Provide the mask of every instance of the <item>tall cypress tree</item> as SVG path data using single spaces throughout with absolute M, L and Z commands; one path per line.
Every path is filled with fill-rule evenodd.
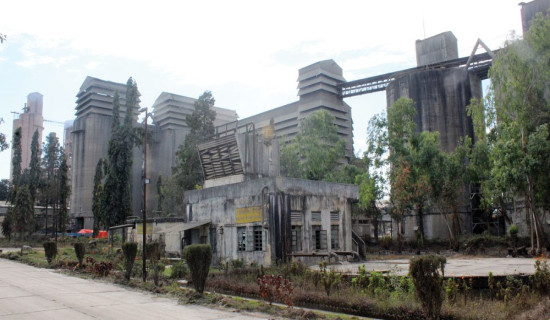
M 15 192 L 16 188 L 19 184 L 21 176 L 22 159 L 21 138 L 22 133 L 21 130 L 21 126 L 14 131 L 12 145 L 13 154 L 12 161 L 12 184 L 13 188 L 10 191 L 10 195 L 7 201 L 13 202 L 15 199 Z
M 105 223 L 107 227 L 123 223 L 127 216 L 131 214 L 131 192 L 130 179 L 133 160 L 132 155 L 132 150 L 135 139 L 133 124 L 134 119 L 133 115 L 136 108 L 138 99 L 137 86 L 134 80 L 130 78 L 127 83 L 126 100 L 126 112 L 124 123 L 120 125 L 120 102 L 118 93 L 115 94 L 113 104 L 113 117 L 111 129 L 112 130 L 111 137 L 108 148 L 108 168 L 103 189 L 110 191 L 103 193 L 102 211 L 109 214 L 105 218 Z
M 60 148 L 59 153 L 60 162 L 57 177 L 58 188 L 59 206 L 59 217 L 58 215 L 59 228 L 63 233 L 65 232 L 68 220 L 68 208 L 67 199 L 69 198 L 71 190 L 68 181 L 68 168 L 66 156 L 63 148 Z
M 103 209 L 101 203 L 103 196 L 103 190 L 104 168 L 104 163 L 105 161 L 102 157 L 98 162 L 96 166 L 94 178 L 94 184 L 92 198 L 92 211 L 94 219 L 93 230 L 94 236 L 98 236 L 100 225 L 105 223 L 105 218 L 103 215 Z
M 31 147 L 31 158 L 29 166 L 30 179 L 29 180 L 29 190 L 30 194 L 33 204 L 35 203 L 37 190 L 40 184 L 40 155 L 41 155 L 38 138 L 39 138 L 38 130 L 35 130 L 32 138 Z
M 50 133 L 46 138 L 46 141 L 44 145 L 44 155 L 42 159 L 42 167 L 44 168 L 41 183 L 40 181 L 41 196 L 40 203 L 45 206 L 45 229 L 47 229 L 48 223 L 48 206 L 54 204 L 58 198 L 58 191 L 56 177 L 57 171 L 60 166 L 59 159 L 60 161 L 60 149 L 59 140 L 54 133 Z
M 216 117 L 216 113 L 212 108 L 215 103 L 215 99 L 210 91 L 205 91 L 194 104 L 195 109 L 192 114 L 186 116 L 186 122 L 190 129 L 190 133 L 185 137 L 184 144 L 180 145 L 176 153 L 176 166 L 172 168 L 172 172 L 177 182 L 178 186 L 184 190 L 190 190 L 195 188 L 199 184 L 203 183 L 203 176 L 199 156 L 197 150 L 197 145 L 210 139 L 215 132 L 214 121 Z

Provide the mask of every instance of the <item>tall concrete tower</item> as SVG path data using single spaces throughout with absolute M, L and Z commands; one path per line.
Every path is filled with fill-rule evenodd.
M 439 131 L 441 144 L 443 150 L 452 151 L 457 146 L 460 139 L 467 135 L 474 138 L 473 125 L 471 118 L 467 116 L 466 108 L 472 98 L 482 98 L 481 80 L 476 74 L 470 73 L 463 68 L 431 69 L 427 68 L 418 71 L 400 75 L 393 82 L 389 84 L 386 91 L 388 109 L 400 98 L 405 97 L 410 98 L 414 101 L 416 110 L 416 124 L 419 131 Z M 429 38 L 416 41 L 417 60 L 418 66 L 424 66 L 458 58 L 456 39 L 451 32 L 445 32 Z
M 18 118 L 13 120 L 13 133 L 17 128 L 21 128 L 21 145 L 22 159 L 21 168 L 23 170 L 29 167 L 31 156 L 31 148 L 32 138 L 35 131 L 38 131 L 38 139 L 40 146 L 42 141 L 43 123 L 43 95 L 37 92 L 28 94 L 27 98 L 27 102 L 22 114 L 20 114 Z M 10 163 L 10 181 L 13 175 L 13 168 Z M 13 157 L 13 148 L 12 150 L 12 159 Z
M 108 143 L 111 136 L 111 125 L 114 93 L 118 90 L 120 98 L 120 117 L 123 122 L 126 112 L 126 85 L 91 77 L 87 77 L 83 83 L 77 95 L 76 118 L 72 127 L 72 152 L 71 176 L 72 186 L 70 215 L 74 220 L 76 228 L 93 228 L 93 215 L 91 211 L 94 174 L 99 159 L 107 157 Z M 134 159 L 131 176 L 132 196 L 132 207 L 135 212 L 139 212 L 141 205 L 141 171 L 140 152 L 134 147 Z M 137 121 L 137 108 L 133 112 Z

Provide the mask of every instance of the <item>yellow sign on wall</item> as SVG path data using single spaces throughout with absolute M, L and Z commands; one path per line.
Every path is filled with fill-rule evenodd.
M 262 220 L 262 207 L 260 206 L 252 206 L 254 207 L 249 207 L 237 208 L 235 212 L 236 214 L 236 224 L 241 224 L 255 222 L 261 222 Z
M 153 224 L 151 223 L 146 223 L 146 234 L 148 235 L 152 235 L 153 233 Z M 137 223 L 137 234 L 142 235 L 143 233 L 143 224 L 141 223 Z

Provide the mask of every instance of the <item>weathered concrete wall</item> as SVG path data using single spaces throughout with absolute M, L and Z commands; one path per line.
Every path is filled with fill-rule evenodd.
M 477 76 L 469 74 L 466 70 L 453 68 L 453 69 L 427 70 L 399 76 L 386 89 L 388 109 L 401 97 L 411 98 L 415 103 L 417 113 L 415 119 L 418 131 L 438 131 L 440 135 L 441 147 L 448 152 L 454 150 L 460 139 L 466 136 L 474 137 L 472 118 L 467 116 L 466 108 L 472 98 L 481 98 L 481 81 Z
M 184 200 L 188 207 L 190 221 L 211 220 L 210 228 L 216 230 L 217 250 L 215 254 L 218 259 L 241 259 L 249 263 L 271 264 L 277 260 L 286 261 L 293 254 L 300 256 L 312 256 L 313 252 L 318 252 L 315 260 L 302 258 L 313 264 L 321 257 L 325 257 L 334 251 L 352 251 L 351 230 L 351 202 L 358 199 L 358 191 L 357 186 L 278 177 L 257 179 L 240 183 L 185 192 Z M 263 239 L 263 250 L 238 250 L 239 243 L 237 231 L 242 227 L 248 235 L 253 230 L 261 230 Z M 327 248 L 320 250 L 313 247 L 313 225 L 325 230 Z M 292 244 L 291 236 L 292 226 L 302 226 L 300 240 L 302 249 L 297 252 L 291 252 Z M 250 220 L 239 220 L 237 210 L 250 209 L 252 213 Z M 338 229 L 337 249 L 331 249 L 332 236 L 331 232 L 332 226 Z
M 535 17 L 537 13 L 541 13 L 545 16 L 550 8 L 550 0 L 535 0 L 527 3 L 523 2 L 520 3 L 521 7 L 522 28 L 524 35 L 528 31 L 532 23 L 532 21 Z
M 91 211 L 92 203 L 93 181 L 95 173 L 95 168 L 99 159 L 106 157 L 108 146 L 106 142 L 110 139 L 111 133 L 110 129 L 111 123 L 111 117 L 103 115 L 94 114 L 90 114 L 84 117 L 79 117 L 74 121 L 72 134 L 73 144 L 72 174 L 71 211 L 71 218 L 79 218 L 84 219 L 84 227 L 89 228 L 93 226 L 93 215 Z
M 425 39 L 416 41 L 416 48 L 417 66 L 422 66 L 450 60 L 457 59 L 458 57 L 457 39 L 452 32 L 448 31 Z

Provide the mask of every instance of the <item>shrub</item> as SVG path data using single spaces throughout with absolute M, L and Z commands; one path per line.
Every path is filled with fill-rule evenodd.
M 547 261 L 542 262 L 542 261 L 537 259 L 535 262 L 535 274 L 533 275 L 533 279 L 532 284 L 535 291 L 541 295 L 545 295 L 550 294 L 550 269 L 548 265 Z
M 138 248 L 138 244 L 135 242 L 127 242 L 123 244 L 122 249 L 124 256 L 124 260 L 125 276 L 126 280 L 130 280 L 131 275 L 134 263 L 137 253 Z
M 79 266 L 82 267 L 85 253 L 85 246 L 83 243 L 77 242 L 78 243 L 74 243 L 74 246 L 75 254 L 78 260 Z
M 185 261 L 180 261 L 178 262 L 173 264 L 171 270 L 170 278 L 173 279 L 180 279 L 185 278 L 185 277 L 188 273 L 189 272 L 187 267 L 184 262 Z
M 421 304 L 424 313 L 428 319 L 436 319 L 439 317 L 443 300 L 442 287 L 444 268 L 446 262 L 446 258 L 433 255 L 426 255 L 413 258 L 410 261 L 409 272 L 412 278 L 416 292 Z
M 341 279 L 341 275 L 335 272 L 331 269 L 327 271 L 327 264 L 326 260 L 324 260 L 319 264 L 321 271 L 321 283 L 322 283 L 326 293 L 328 297 L 329 296 L 333 287 L 338 285 L 339 284 Z
M 113 266 L 110 262 L 106 262 L 102 261 L 98 263 L 97 262 L 93 257 L 87 257 L 86 259 L 86 263 L 89 264 L 88 268 L 90 272 L 96 275 L 105 277 L 109 275 L 109 274 L 113 268 Z
M 46 241 L 48 242 L 44 242 L 43 245 L 45 251 L 45 255 L 48 262 L 50 264 L 57 254 L 57 245 L 55 242 L 51 241 Z
M 384 236 L 379 239 L 380 244 L 380 247 L 386 250 L 390 249 L 390 248 L 392 244 L 392 240 L 391 236 Z
M 151 243 L 146 244 L 146 255 L 150 262 L 151 267 L 152 271 L 152 275 L 154 283 L 158 286 L 159 282 L 160 273 L 164 270 L 164 265 L 160 266 L 159 262 L 161 254 L 161 247 L 160 243 L 155 241 Z
M 281 300 L 289 307 L 293 306 L 292 298 L 293 290 L 293 286 L 290 280 L 286 279 L 279 275 L 277 276 L 269 275 L 265 275 L 257 278 L 257 283 L 259 287 L 259 293 L 260 297 L 266 301 L 271 305 L 274 300 L 275 299 Z
M 210 244 L 196 244 L 186 246 L 184 250 L 184 257 L 189 267 L 193 284 L 197 292 L 201 294 L 203 293 L 205 284 L 208 274 L 212 258 L 212 250 Z
M 245 267 L 244 266 L 244 260 L 240 259 L 234 259 L 232 260 L 231 261 L 231 265 L 233 269 L 237 269 Z
M 511 224 L 508 229 L 508 232 L 512 241 L 512 244 L 515 248 L 518 244 L 518 239 L 519 227 L 515 224 Z

